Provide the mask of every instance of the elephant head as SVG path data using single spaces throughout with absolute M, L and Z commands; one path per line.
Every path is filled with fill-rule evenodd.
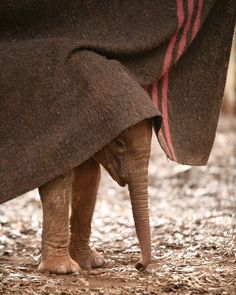
M 94 159 L 101 164 L 108 171 L 111 176 L 119 185 L 124 186 L 127 184 L 129 189 L 135 226 L 137 235 L 141 249 L 142 257 L 140 261 L 134 266 L 141 271 L 145 269 L 150 261 L 151 257 L 151 238 L 149 221 L 148 202 L 148 166 L 151 146 L 152 126 L 150 119 L 147 119 L 127 129 L 120 135 L 94 155 Z

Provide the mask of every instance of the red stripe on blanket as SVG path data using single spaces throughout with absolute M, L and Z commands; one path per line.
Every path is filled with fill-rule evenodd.
M 191 23 L 192 19 L 193 9 L 193 0 L 189 0 L 188 3 L 188 15 L 187 19 L 180 42 L 179 43 L 179 47 L 178 49 L 176 61 L 178 60 L 183 53 L 183 52 L 185 48 L 187 36 Z
M 176 32 L 175 32 L 170 40 L 165 57 L 164 64 L 163 68 L 162 75 L 163 76 L 168 72 L 171 64 L 172 59 L 172 55 L 173 51 L 179 31 L 182 26 L 184 21 L 184 17 L 183 2 L 182 0 L 176 0 L 177 7 L 177 11 L 178 25 Z
M 165 132 L 167 142 L 167 146 L 168 146 L 170 151 L 169 156 L 171 159 L 176 160 L 176 158 L 172 142 L 170 131 L 169 123 L 168 108 L 167 97 L 168 87 L 169 73 L 168 73 L 163 76 L 162 90 L 162 108 L 163 124 Z
M 177 160 L 173 146 L 171 137 L 169 124 L 168 109 L 168 96 L 169 70 L 172 59 L 173 51 L 177 38 L 179 31 L 183 24 L 184 20 L 183 1 L 181 0 L 176 0 L 177 8 L 178 27 L 176 31 L 172 37 L 168 46 L 167 51 L 165 57 L 164 65 L 162 75 L 163 73 L 162 94 L 162 109 L 163 123 L 167 142 L 170 152 L 169 157 L 175 161 Z
M 193 27 L 192 35 L 191 40 L 192 41 L 195 37 L 197 33 L 199 30 L 201 17 L 203 4 L 203 0 L 199 0 L 198 3 L 198 8 L 195 20 Z
M 158 107 L 158 83 L 159 82 L 155 81 L 152 86 L 152 99 L 155 106 Z M 170 155 L 170 152 L 167 144 L 161 129 L 159 131 L 160 140 L 162 144 L 168 155 Z

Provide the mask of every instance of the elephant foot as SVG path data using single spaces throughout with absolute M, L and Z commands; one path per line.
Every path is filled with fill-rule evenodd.
M 59 274 L 66 274 L 71 273 L 80 272 L 80 268 L 78 264 L 68 255 L 66 256 L 56 257 L 52 258 L 42 259 L 42 260 L 38 268 L 38 270 L 42 273 L 46 272 L 50 273 Z
M 96 251 L 91 249 L 85 250 L 81 250 L 77 251 L 75 257 L 72 256 L 82 269 L 87 270 L 92 270 L 90 269 L 95 268 L 102 267 L 104 264 L 104 259 L 103 255 L 102 255 Z

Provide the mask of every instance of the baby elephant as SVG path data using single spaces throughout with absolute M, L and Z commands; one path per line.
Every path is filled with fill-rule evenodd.
M 150 154 L 152 130 L 152 125 L 149 118 L 131 127 L 126 130 L 110 143 L 104 147 L 91 158 L 62 176 L 51 181 L 39 188 L 43 207 L 42 259 L 39 267 L 39 271 L 44 272 L 46 271 L 61 274 L 69 273 L 79 271 L 80 267 L 86 269 L 102 266 L 104 262 L 103 256 L 90 248 L 89 242 L 91 231 L 91 222 L 95 204 L 98 187 L 100 179 L 100 164 L 106 169 L 115 181 L 122 186 L 128 185 L 131 201 L 137 236 L 140 244 L 142 256 L 141 260 L 136 264 L 136 268 L 141 271 L 145 269 L 150 261 L 151 255 L 151 244 L 149 220 L 148 205 L 148 166 Z M 69 211 L 70 199 L 72 204 L 70 223 L 69 228 Z

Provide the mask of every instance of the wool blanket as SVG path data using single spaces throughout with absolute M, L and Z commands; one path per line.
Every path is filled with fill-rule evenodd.
M 8 0 L 0 2 L 0 183 L 0 204 L 41 185 L 83 162 L 127 128 L 146 118 L 152 118 L 159 142 L 170 159 L 183 164 L 198 165 L 206 164 L 213 144 L 222 98 L 235 21 L 235 9 L 234 0 L 146 0 L 114 1 L 100 0 Z

